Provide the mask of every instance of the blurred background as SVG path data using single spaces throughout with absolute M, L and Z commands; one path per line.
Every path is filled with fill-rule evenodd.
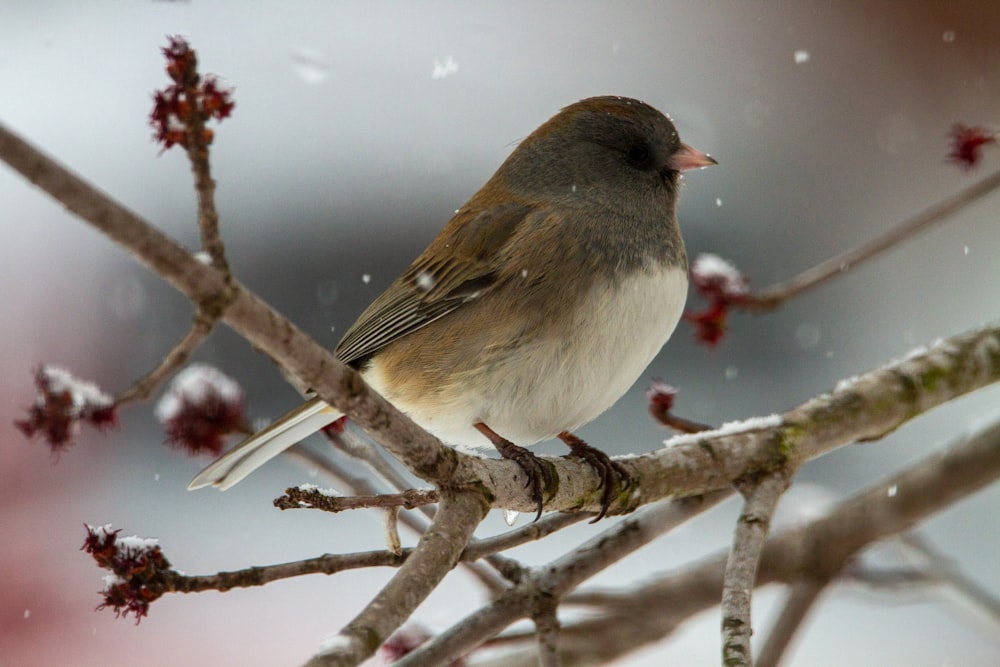
M 590 95 L 617 94 L 641 98 L 671 115 L 685 141 L 714 155 L 720 166 L 687 175 L 679 213 L 690 256 L 712 251 L 732 260 L 761 288 L 871 238 L 1000 166 L 1000 155 L 989 155 L 977 173 L 965 174 L 945 161 L 950 125 L 1000 123 L 1000 4 L 992 1 L 803 3 L 782 2 L 510 3 L 488 7 L 456 3 L 10 2 L 0 4 L 0 120 L 189 246 L 198 242 L 189 166 L 179 150 L 161 154 L 147 123 L 152 91 L 167 84 L 160 50 L 169 34 L 188 36 L 202 66 L 235 87 L 236 110 L 217 130 L 212 156 L 223 233 L 236 276 L 322 342 L 333 346 L 360 311 L 401 271 L 524 136 L 566 104 Z M 281 582 L 262 589 L 166 597 L 139 626 L 95 610 L 103 573 L 79 550 L 87 521 L 158 539 L 174 566 L 192 574 L 382 547 L 378 514 L 279 513 L 270 502 L 288 484 L 324 480 L 293 462 L 277 461 L 226 494 L 184 490 L 202 464 L 166 448 L 150 404 L 128 407 L 117 430 L 104 437 L 87 431 L 60 457 L 25 439 L 11 424 L 33 400 L 32 372 L 41 363 L 58 363 L 114 393 L 151 369 L 189 326 L 191 309 L 176 292 L 4 166 L 0 166 L 0 391 L 0 665 L 298 665 L 358 610 L 392 573 L 378 570 Z M 997 318 L 1000 308 L 1000 200 L 996 194 L 897 250 L 764 317 L 735 316 L 727 339 L 715 350 L 699 346 L 683 323 L 648 372 L 679 387 L 678 413 L 714 423 L 784 410 L 916 347 Z M 787 665 L 982 665 L 1000 662 L 1000 632 L 942 594 L 887 595 L 848 585 L 831 590 L 802 633 Z M 1000 414 L 1000 388 L 992 388 L 938 409 L 878 443 L 848 447 L 803 468 L 784 507 L 791 514 L 812 511 L 944 446 L 952 438 Z M 982 585 L 1000 595 L 998 487 L 936 515 L 922 530 Z M 727 547 L 738 506 L 731 502 L 610 568 L 596 583 L 617 586 Z M 253 418 L 275 418 L 298 399 L 271 363 L 224 327 L 196 354 L 244 384 Z M 611 411 L 578 433 L 612 454 L 650 451 L 669 435 L 646 415 L 643 378 Z M 717 609 L 693 620 L 667 641 L 624 659 L 621 665 L 715 664 L 719 653 Z M 477 586 L 459 571 L 417 613 L 420 622 L 437 631 L 482 601 Z M 512 554 L 529 563 L 543 563 L 611 524 L 577 527 Z M 756 597 L 757 642 L 762 641 L 781 597 L 775 588 Z M 495 511 L 480 533 L 506 529 Z

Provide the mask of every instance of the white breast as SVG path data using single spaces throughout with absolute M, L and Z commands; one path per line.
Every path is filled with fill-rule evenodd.
M 521 348 L 482 382 L 482 386 L 455 393 L 452 402 L 432 415 L 397 404 L 420 424 L 446 442 L 464 449 L 490 446 L 472 425 L 482 420 L 495 431 L 517 444 L 529 445 L 583 425 L 607 410 L 631 387 L 671 335 L 682 313 L 687 291 L 687 275 L 680 267 L 642 270 L 616 286 L 600 279 L 577 309 L 572 327 L 559 336 L 543 339 Z M 375 363 L 366 378 L 379 391 L 384 382 Z

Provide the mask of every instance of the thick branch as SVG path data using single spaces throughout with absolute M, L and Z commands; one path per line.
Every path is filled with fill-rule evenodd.
M 325 645 L 307 664 L 312 667 L 353 666 L 370 657 L 377 649 L 412 613 L 436 587 L 457 562 L 467 542 L 488 511 L 488 507 L 480 494 L 473 492 L 445 492 L 432 525 L 392 579 L 375 597 L 362 612 Z
M 757 576 L 756 586 L 779 582 L 791 584 L 812 580 L 822 583 L 836 576 L 862 549 L 881 539 L 910 530 L 921 521 L 1000 479 L 1000 421 L 974 435 L 963 439 L 839 504 L 822 518 L 775 535 L 766 543 Z M 566 665 L 583 656 L 590 660 L 612 660 L 663 638 L 685 620 L 718 604 L 727 558 L 725 552 L 696 564 L 646 580 L 629 589 L 601 594 L 606 614 L 563 626 L 560 635 L 560 652 Z M 642 618 L 637 620 L 634 609 L 643 609 Z M 511 660 L 505 663 L 513 666 L 527 663 Z
M 712 507 L 730 494 L 727 490 L 700 497 L 654 504 L 589 540 L 576 549 L 546 566 L 532 571 L 518 584 L 489 604 L 458 622 L 448 630 L 399 661 L 395 667 L 413 667 L 444 664 L 470 651 L 515 621 L 530 616 L 536 607 L 539 596 L 559 600 L 586 580 L 674 527 Z
M 184 248 L 144 220 L 0 125 L 0 157 L 29 180 L 121 246 L 206 311 L 224 313 L 224 321 L 242 336 L 276 360 L 326 400 L 345 412 L 423 479 L 443 485 L 451 479 L 456 462 L 456 453 L 425 432 L 387 402 L 368 389 L 358 374 L 337 360 L 321 346 L 237 282 L 227 283 L 225 274 L 199 262 Z
M 442 444 L 369 389 L 358 375 L 236 281 L 227 285 L 223 274 L 195 260 L 187 251 L 139 217 L 49 159 L 0 125 L 0 157 L 74 212 L 114 240 L 200 306 L 224 310 L 223 320 L 252 344 L 264 351 L 326 400 L 348 414 L 415 474 L 436 485 L 467 484 L 482 487 L 490 494 L 493 506 L 529 512 L 535 503 L 515 479 L 519 472 L 517 463 L 465 456 Z M 713 431 L 672 439 L 670 447 L 639 457 L 620 459 L 636 483 L 618 498 L 611 511 L 630 511 L 644 502 L 724 488 L 745 475 L 771 470 L 788 462 L 796 465 L 851 442 L 881 437 L 917 415 L 951 399 L 1000 380 L 1000 327 L 993 325 L 946 340 L 929 351 L 865 375 L 858 380 L 783 414 L 781 424 L 725 435 Z M 551 459 L 560 484 L 545 509 L 569 511 L 599 511 L 601 496 L 598 478 L 590 467 L 574 458 Z

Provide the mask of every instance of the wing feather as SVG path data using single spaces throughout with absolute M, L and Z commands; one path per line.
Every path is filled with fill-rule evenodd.
M 336 349 L 337 357 L 346 363 L 359 361 L 396 340 L 445 316 L 470 300 L 478 298 L 492 287 L 498 274 L 498 256 L 520 222 L 535 209 L 529 205 L 508 204 L 476 212 L 476 208 L 465 208 L 459 211 L 424 253 L 416 259 L 409 269 L 369 306 L 347 332 Z

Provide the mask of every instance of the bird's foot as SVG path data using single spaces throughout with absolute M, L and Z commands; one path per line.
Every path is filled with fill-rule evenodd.
M 552 468 L 537 456 L 525 448 L 515 444 L 496 433 L 485 423 L 479 422 L 474 426 L 488 438 L 503 458 L 516 462 L 524 472 L 527 477 L 525 487 L 531 489 L 531 496 L 537 505 L 536 521 L 541 517 L 545 490 L 554 483 Z
M 606 453 L 589 445 L 584 441 L 568 431 L 564 431 L 557 436 L 571 449 L 571 455 L 583 460 L 594 469 L 601 481 L 598 488 L 603 488 L 600 513 L 589 523 L 594 523 L 605 517 L 611 503 L 618 491 L 619 487 L 623 490 L 628 489 L 631 483 L 631 474 L 620 464 L 611 459 Z

